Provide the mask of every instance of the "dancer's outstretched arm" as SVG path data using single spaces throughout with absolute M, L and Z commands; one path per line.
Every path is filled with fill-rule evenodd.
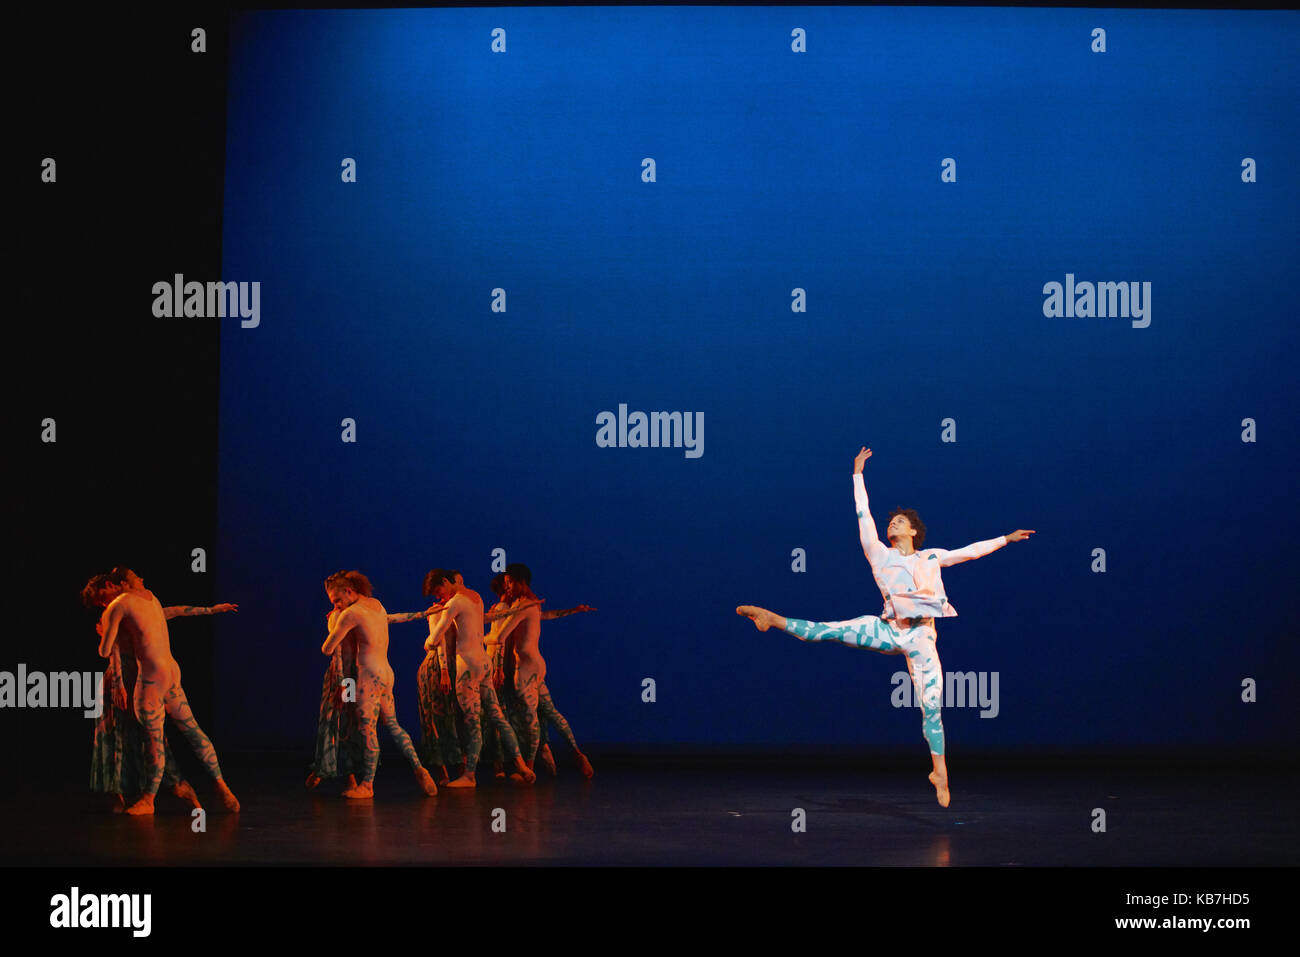
M 443 611 L 444 605 L 440 603 L 436 603 L 427 609 L 421 612 L 397 613 L 387 615 L 387 619 L 388 623 L 402 623 L 426 618 Z
M 871 451 L 864 446 L 855 458 L 853 480 L 855 505 L 856 505 L 861 543 L 866 557 L 873 568 L 886 557 L 888 549 L 880 540 L 869 509 L 869 504 L 863 476 L 863 468 L 866 460 L 871 457 Z
M 165 618 L 169 620 L 175 617 L 196 616 L 205 616 L 234 611 L 238 608 L 237 604 L 229 603 L 224 603 L 208 607 L 200 606 L 168 606 L 163 608 Z
M 947 550 L 935 548 L 919 550 L 927 554 L 934 554 L 942 566 L 948 566 L 985 556 L 1011 542 L 1027 539 L 1035 531 L 1020 529 L 996 539 L 973 543 L 960 549 Z
M 578 613 L 589 612 L 597 610 L 589 605 L 581 604 L 572 608 L 559 610 L 552 610 L 541 612 L 541 620 L 552 620 Z
M 546 599 L 535 599 L 533 600 L 525 601 L 518 605 L 499 612 L 489 612 L 484 615 L 484 622 L 491 622 L 508 617 L 534 605 L 541 605 Z
M 526 603 L 521 602 L 516 606 L 511 608 L 507 616 L 507 620 L 497 635 L 497 639 L 502 645 L 504 655 L 510 655 L 512 647 L 507 642 L 517 627 L 528 617 L 518 613 L 535 604 L 540 604 L 540 600 L 536 602 L 530 601 Z

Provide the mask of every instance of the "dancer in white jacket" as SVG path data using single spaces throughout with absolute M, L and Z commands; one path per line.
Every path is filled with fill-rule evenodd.
M 923 712 L 923 734 L 929 745 L 934 769 L 929 776 L 939 804 L 947 808 L 950 802 L 941 713 L 943 678 L 935 643 L 934 617 L 955 617 L 957 613 L 945 595 L 940 568 L 984 556 L 1011 542 L 1023 540 L 1035 532 L 1021 529 L 995 539 L 977 542 L 957 550 L 922 548 L 926 528 L 913 509 L 897 509 L 891 514 L 887 534 L 892 547 L 886 547 L 879 539 L 870 511 L 861 470 L 872 452 L 864 447 L 854 460 L 853 486 L 862 546 L 885 601 L 881 617 L 865 616 L 841 622 L 816 622 L 784 617 L 750 604 L 737 607 L 737 613 L 752 619 L 760 632 L 776 627 L 805 641 L 834 641 L 887 654 L 905 654 L 915 693 Z

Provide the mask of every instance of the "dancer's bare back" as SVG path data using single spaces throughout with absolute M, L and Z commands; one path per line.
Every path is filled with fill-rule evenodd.
M 512 646 L 514 650 L 516 672 L 545 674 L 545 663 L 540 653 L 539 643 L 541 614 L 539 605 L 534 604 L 519 612 L 515 617 L 508 619 L 498 636 L 498 640 L 503 641 L 513 638 Z
M 123 651 L 134 653 L 138 666 L 140 679 L 166 687 L 180 683 L 180 669 L 170 650 L 169 635 L 163 608 L 153 593 L 146 590 L 129 590 L 121 593 L 106 607 L 101 617 L 101 639 L 99 652 L 102 657 L 110 657 L 114 645 L 121 633 Z
M 387 612 L 377 599 L 362 596 L 339 613 L 322 648 L 323 653 L 331 656 L 346 637 L 355 640 L 358 678 L 369 676 L 390 687 L 394 681 L 394 674 L 388 660 L 387 651 L 389 642 Z

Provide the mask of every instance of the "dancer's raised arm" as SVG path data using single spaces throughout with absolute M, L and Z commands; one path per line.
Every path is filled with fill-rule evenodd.
M 862 472 L 865 461 L 872 455 L 871 451 L 864 446 L 855 458 L 853 479 L 854 497 L 857 513 L 861 543 L 866 557 L 873 567 L 884 558 L 888 548 L 880 541 L 870 510 Z
M 1011 542 L 1024 540 L 1035 531 L 1020 529 L 996 539 L 977 542 L 956 550 L 932 549 L 925 549 L 926 554 L 935 554 L 940 564 L 944 567 L 983 557 Z

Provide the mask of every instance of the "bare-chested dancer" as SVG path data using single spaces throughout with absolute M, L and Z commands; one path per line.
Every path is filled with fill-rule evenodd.
M 345 790 L 357 787 L 356 773 L 364 767 L 364 743 L 359 729 L 356 702 L 346 696 L 344 682 L 350 678 L 355 684 L 357 677 L 355 639 L 350 636 L 342 641 L 332 656 L 323 680 L 315 756 L 306 781 L 308 790 L 316 789 L 324 779 L 337 777 L 346 778 Z M 364 597 L 372 597 L 370 581 L 359 570 L 338 573 L 347 578 L 357 593 Z M 387 621 L 391 624 L 422 619 L 437 610 L 437 606 L 421 612 L 387 614 Z M 332 631 L 341 611 L 332 607 L 327 617 L 327 634 Z
M 439 617 L 430 619 L 430 634 L 424 646 L 431 652 L 447 636 L 446 658 L 449 665 L 455 663 L 455 694 L 461 710 L 465 734 L 462 744 L 466 762 L 465 773 L 447 784 L 447 788 L 472 788 L 476 786 L 476 768 L 482 749 L 482 716 L 486 715 L 517 773 L 516 783 L 532 784 L 536 776 L 520 755 L 518 742 L 500 707 L 491 680 L 483 680 L 489 674 L 488 661 L 483 643 L 484 627 L 483 603 L 479 594 L 456 582 L 456 573 L 443 569 L 433 569 L 426 575 L 424 593 L 435 596 L 444 607 Z M 444 672 L 442 678 L 444 693 L 451 690 L 451 678 Z M 454 643 L 448 634 L 455 625 Z
M 540 741 L 540 732 L 537 712 L 540 689 L 545 679 L 546 665 L 539 648 L 541 612 L 537 605 L 530 605 L 506 621 L 497 638 L 505 645 L 505 658 L 514 665 L 514 685 L 523 733 L 520 737 L 520 747 L 529 768 L 533 767 Z M 538 599 L 531 589 L 531 570 L 523 563 L 511 563 L 505 570 L 505 598 L 513 608 Z
M 91 779 L 91 790 L 109 795 L 113 813 L 124 813 L 126 796 L 139 797 L 148 779 L 148 742 L 132 711 L 132 702 L 137 675 L 137 667 L 131 640 L 124 630 L 120 630 L 105 669 L 99 699 L 103 704 L 93 732 Z M 82 590 L 82 601 L 88 607 L 103 609 L 118 594 L 130 570 L 118 568 L 109 573 L 93 577 Z M 164 734 L 164 769 L 160 785 L 194 808 L 202 808 L 197 793 L 184 778 Z M 236 605 L 227 603 L 210 606 L 169 606 L 163 608 L 165 618 L 219 614 L 238 610 Z M 98 621 L 95 628 L 102 639 L 103 623 Z
M 863 446 L 854 461 L 853 485 L 862 547 L 885 600 L 882 617 L 864 616 L 848 621 L 818 623 L 781 616 L 751 604 L 736 607 L 737 614 L 751 618 L 760 632 L 775 627 L 806 641 L 831 640 L 888 654 L 905 654 L 914 689 L 923 711 L 923 734 L 930 747 L 933 769 L 929 777 L 940 805 L 947 808 L 950 800 L 941 714 L 943 678 L 936 646 L 935 617 L 954 617 L 957 613 L 948 601 L 940 575 L 940 568 L 982 557 L 1009 543 L 1024 540 L 1035 531 L 1019 529 L 996 539 L 977 542 L 960 549 L 921 548 L 926 530 L 914 509 L 896 509 L 891 515 L 887 533 L 892 547 L 886 548 L 880 541 L 870 512 L 862 471 L 871 451 Z
M 352 636 L 356 642 L 358 726 L 364 741 L 363 778 L 359 784 L 341 792 L 344 798 L 361 799 L 373 797 L 373 781 L 379 754 L 377 722 L 381 720 L 413 768 L 417 781 L 426 795 L 437 795 L 437 788 L 429 773 L 422 765 L 408 735 L 397 722 L 393 689 L 395 677 L 387 656 L 389 639 L 387 613 L 380 601 L 356 591 L 359 571 L 332 574 L 325 582 L 326 591 L 339 614 L 322 648 L 324 654 L 331 655 L 347 637 Z M 370 590 L 367 579 L 362 589 Z
M 590 779 L 594 773 L 590 762 L 580 749 L 570 725 L 555 706 L 546 684 L 543 680 L 539 686 L 536 710 L 539 743 L 536 756 L 551 775 L 556 775 L 556 764 L 546 736 L 546 724 L 554 726 L 569 743 L 575 755 L 575 760 L 583 776 Z M 507 616 L 533 602 L 522 599 L 512 608 L 511 603 L 505 599 L 505 574 L 501 573 L 492 580 L 491 587 L 499 599 L 491 610 L 490 618 L 497 618 L 485 641 L 492 664 L 492 678 L 494 687 L 501 688 L 505 685 L 506 660 L 504 654 L 504 643 L 499 639 Z M 525 712 L 520 715 L 506 714 L 520 722 L 516 735 L 526 733 L 526 709 L 521 709 L 513 689 L 514 662 L 510 660 L 511 683 L 501 694 L 503 710 Z M 575 614 L 596 611 L 592 606 L 581 604 L 572 608 L 547 610 L 540 613 L 540 620 L 549 621 Z
M 232 812 L 238 812 L 241 806 L 223 779 L 214 748 L 195 720 L 180 681 L 180 668 L 171 653 L 166 614 L 157 599 L 133 572 L 127 569 L 117 594 L 108 603 L 101 617 L 102 635 L 99 647 L 101 657 L 110 658 L 120 633 L 130 641 L 138 672 L 133 698 L 134 711 L 147 739 L 147 777 L 141 797 L 125 809 L 128 815 L 149 815 L 154 813 L 154 802 L 165 768 L 165 720 L 169 717 L 180 730 L 214 779 L 223 804 Z

